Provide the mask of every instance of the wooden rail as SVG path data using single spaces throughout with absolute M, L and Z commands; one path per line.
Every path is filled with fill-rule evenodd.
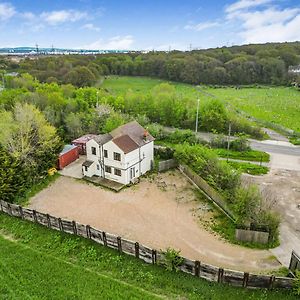
M 92 227 L 88 225 L 81 224 L 76 222 L 63 219 L 13 204 L 0 200 L 0 211 L 11 216 L 17 217 L 29 221 L 34 222 L 52 229 L 86 238 L 92 240 L 97 243 L 117 250 L 118 251 L 138 258 L 149 264 L 154 264 L 167 265 L 163 251 L 157 251 L 148 247 L 133 241 L 128 240 Z M 221 268 L 198 261 L 191 260 L 183 257 L 183 262 L 178 268 L 183 272 L 187 273 L 200 278 L 221 283 L 226 283 L 234 286 L 254 288 L 265 288 L 269 289 L 276 288 L 291 288 L 293 284 L 294 279 L 286 277 L 281 277 L 266 275 L 258 275 Z

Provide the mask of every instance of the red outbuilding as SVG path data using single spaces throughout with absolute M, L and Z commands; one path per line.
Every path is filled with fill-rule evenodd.
M 58 169 L 62 170 L 65 167 L 74 161 L 79 158 L 79 149 L 77 146 L 73 145 L 65 145 L 63 150 L 62 151 L 59 155 L 58 162 Z
M 86 143 L 90 140 L 96 137 L 97 135 L 92 134 L 88 134 L 83 136 L 82 136 L 72 141 L 72 144 L 78 147 L 79 148 L 79 152 L 81 155 L 85 155 L 86 153 Z

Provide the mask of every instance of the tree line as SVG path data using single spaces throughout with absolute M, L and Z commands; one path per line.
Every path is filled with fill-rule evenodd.
M 176 51 L 166 52 L 158 52 L 154 51 L 147 53 L 135 52 L 124 54 L 104 54 L 92 56 L 83 56 L 77 55 L 50 57 L 28 58 L 22 60 L 18 63 L 4 59 L 0 60 L 0 65 L 9 70 L 18 70 L 22 72 L 27 72 L 43 82 L 56 82 L 65 84 L 70 83 L 76 86 L 86 86 L 95 84 L 101 76 L 110 75 L 149 76 L 168 80 L 194 84 L 235 85 L 264 84 L 284 85 L 296 81 L 300 82 L 299 75 L 288 72 L 290 66 L 294 66 L 300 64 L 300 42 L 292 43 L 274 43 L 255 45 L 248 45 L 202 50 L 195 50 L 187 52 Z

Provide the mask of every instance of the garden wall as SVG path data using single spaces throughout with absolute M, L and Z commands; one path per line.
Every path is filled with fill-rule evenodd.
M 242 229 L 236 229 L 235 234 L 236 239 L 240 241 L 258 243 L 263 244 L 267 244 L 269 239 L 269 233 L 267 232 L 258 231 Z
M 176 168 L 178 165 L 177 161 L 174 159 L 168 159 L 170 160 L 160 161 L 158 164 L 158 171 L 161 172 L 166 171 L 173 168 Z
M 59 218 L 13 204 L 0 200 L 0 212 L 42 225 L 52 229 L 90 239 L 97 243 L 117 250 L 121 253 L 124 253 L 140 259 L 147 263 L 165 265 L 165 260 L 164 253 L 140 244 L 103 231 L 90 226 Z M 263 275 L 258 275 L 221 268 L 183 257 L 183 262 L 179 268 L 182 272 L 188 273 L 194 276 L 208 280 L 223 283 L 227 283 L 235 286 L 255 288 L 291 288 L 293 284 L 294 279 L 285 277 L 279 277 Z

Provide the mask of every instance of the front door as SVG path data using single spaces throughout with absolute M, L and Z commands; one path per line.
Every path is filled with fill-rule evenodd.
M 133 168 L 130 168 L 130 180 L 132 180 L 135 176 L 135 167 L 131 167 Z

